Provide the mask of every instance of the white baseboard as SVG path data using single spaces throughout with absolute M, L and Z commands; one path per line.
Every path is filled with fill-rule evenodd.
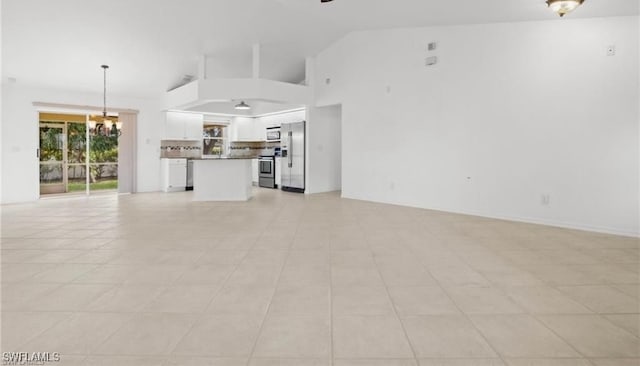
M 579 223 L 569 222 L 564 222 L 539 218 L 523 217 L 510 215 L 489 213 L 479 211 L 452 209 L 444 207 L 429 207 L 376 200 L 367 199 L 356 197 L 350 197 L 343 194 L 342 197 L 348 199 L 352 199 L 393 205 L 445 212 L 466 215 L 502 220 L 542 225 L 570 229 L 629 237 L 640 238 L 640 232 L 636 232 L 624 230 L 617 228 L 602 226 L 597 226 Z

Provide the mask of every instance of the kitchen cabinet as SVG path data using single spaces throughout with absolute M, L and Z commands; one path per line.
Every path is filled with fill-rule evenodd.
M 198 140 L 202 139 L 203 123 L 203 117 L 201 114 L 174 112 L 166 112 L 165 125 L 165 139 L 177 139 Z
M 251 166 L 252 172 L 252 182 L 255 184 L 253 185 L 258 185 L 259 181 L 259 160 L 257 159 L 252 159 L 252 168 Z
M 257 118 L 254 124 L 254 132 L 253 130 L 255 140 L 258 141 L 265 141 L 266 139 L 266 128 Z
M 262 122 L 258 118 L 242 117 L 236 117 L 233 122 L 235 130 L 235 141 L 266 141 L 266 128 Z
M 282 158 L 280 157 L 276 157 L 275 168 L 275 182 L 277 187 L 280 187 L 281 181 L 281 164 Z
M 165 192 L 169 192 L 184 191 L 186 188 L 187 164 L 187 159 L 180 158 L 170 159 L 162 158 L 161 162 L 162 190 Z

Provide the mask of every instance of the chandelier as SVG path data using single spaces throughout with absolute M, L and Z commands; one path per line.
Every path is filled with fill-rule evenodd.
M 121 129 L 122 125 L 120 121 L 115 121 L 107 115 L 106 90 L 106 72 L 109 67 L 108 65 L 102 65 L 104 81 L 103 86 L 103 107 L 102 116 L 92 116 L 89 123 L 90 133 L 96 135 L 118 137 L 122 134 Z

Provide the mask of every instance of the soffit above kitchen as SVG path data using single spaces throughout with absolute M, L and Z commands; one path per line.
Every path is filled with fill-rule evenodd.
M 313 103 L 312 96 L 312 90 L 309 86 L 259 78 L 245 78 L 219 79 L 210 79 L 196 80 L 166 93 L 165 98 L 165 110 L 195 111 L 206 105 L 217 105 L 214 103 L 230 103 L 234 105 L 238 102 L 252 100 L 266 102 L 276 105 L 294 105 L 305 106 Z M 256 114 L 253 110 L 250 115 Z M 233 113 L 241 115 L 246 113 Z
M 254 117 L 285 112 L 288 111 L 299 110 L 305 107 L 305 105 L 299 104 L 295 104 L 279 103 L 261 100 L 247 99 L 243 101 L 252 107 L 248 110 L 237 110 L 234 106 L 239 102 L 235 101 L 213 101 L 200 105 L 189 108 L 184 108 L 182 111 L 206 114 Z
M 124 1 L 47 0 L 2 0 L 2 64 L 3 84 L 10 78 L 15 84 L 101 93 L 101 75 L 95 68 L 105 63 L 111 66 L 109 91 L 114 94 L 137 96 L 159 96 L 181 83 L 185 75 L 196 75 L 199 57 L 207 54 L 220 78 L 246 77 L 251 44 L 262 44 L 262 76 L 269 79 L 295 83 L 303 76 L 304 58 L 315 55 L 329 45 L 352 31 L 389 28 L 540 20 L 569 21 L 576 18 L 638 15 L 638 0 L 588 0 L 582 7 L 563 19 L 548 10 L 543 0 L 377 0 L 336 0 L 323 4 L 316 0 L 131 0 Z

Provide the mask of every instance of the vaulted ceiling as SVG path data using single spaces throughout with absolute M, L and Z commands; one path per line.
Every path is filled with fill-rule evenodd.
M 2 0 L 2 58 L 3 84 L 11 77 L 18 84 L 96 92 L 102 91 L 102 63 L 110 64 L 109 77 L 110 91 L 117 94 L 143 96 L 159 95 L 181 82 L 185 75 L 196 75 L 199 56 L 208 55 L 209 70 L 216 76 L 250 76 L 251 44 L 262 44 L 262 73 L 266 77 L 289 81 L 301 80 L 305 57 L 314 55 L 349 32 L 366 29 L 542 20 L 569 21 L 574 18 L 638 14 L 639 0 L 587 0 L 584 5 L 562 20 L 546 8 L 543 0 L 337 0 L 324 4 L 317 0 L 119 0 L 105 1 L 81 0 Z

